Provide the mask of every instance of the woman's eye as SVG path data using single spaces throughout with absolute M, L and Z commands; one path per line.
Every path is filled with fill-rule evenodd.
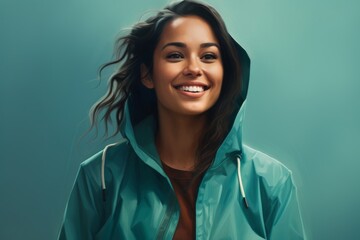
M 217 57 L 215 54 L 207 53 L 208 54 L 204 54 L 202 57 L 203 60 L 208 61 L 212 61 L 218 58 Z
M 170 54 L 169 54 L 165 57 L 168 59 L 173 60 L 177 60 L 183 58 L 183 56 L 179 53 L 172 53 Z

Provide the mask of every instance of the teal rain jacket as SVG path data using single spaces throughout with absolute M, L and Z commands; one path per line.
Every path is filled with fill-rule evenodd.
M 121 127 L 123 140 L 107 147 L 81 164 L 65 213 L 59 239 L 91 240 L 120 239 L 172 239 L 179 219 L 179 206 L 170 181 L 163 169 L 154 142 L 156 120 L 151 116 L 141 117 L 141 112 L 128 100 L 125 110 L 124 120 Z M 239 99 L 241 105 L 229 133 L 218 150 L 213 163 L 206 172 L 199 186 L 196 204 L 196 239 L 242 239 L 246 240 L 265 239 L 288 240 L 305 239 L 302 221 L 299 209 L 296 190 L 291 172 L 283 164 L 268 156 L 243 144 L 242 139 L 242 127 L 249 76 L 250 61 L 246 52 L 236 43 L 238 53 L 242 66 L 242 95 Z M 132 118 L 135 114 L 141 121 L 135 125 Z M 245 195 L 248 208 L 244 200 Z

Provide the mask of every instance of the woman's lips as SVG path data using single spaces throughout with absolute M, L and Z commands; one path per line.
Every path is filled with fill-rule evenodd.
M 202 92 L 208 90 L 210 87 L 205 84 L 201 83 L 197 83 L 193 82 L 195 83 L 179 84 L 178 84 L 174 86 L 177 90 L 189 92 Z
M 197 92 L 201 92 L 205 91 L 205 88 L 202 86 L 181 86 L 177 87 L 178 90 L 183 91 L 196 93 Z
M 206 90 L 210 89 L 209 88 L 208 86 L 204 85 L 177 85 L 175 87 L 179 93 L 188 97 L 194 98 L 198 98 L 204 95 Z

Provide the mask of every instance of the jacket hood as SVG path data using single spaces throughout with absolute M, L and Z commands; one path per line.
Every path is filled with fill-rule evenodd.
M 140 103 L 139 98 L 145 98 L 147 103 L 154 104 L 156 103 L 155 93 L 144 88 L 135 96 L 130 96 L 125 105 L 124 118 L 121 125 L 121 133 L 130 143 L 139 157 L 146 163 L 150 165 L 154 168 L 161 169 L 161 163 L 156 150 L 155 143 L 156 121 L 152 114 L 148 114 L 147 107 Z M 223 161 L 229 154 L 238 153 L 242 152 L 242 124 L 244 116 L 245 106 L 249 83 L 250 67 L 250 59 L 246 51 L 232 37 L 241 66 L 241 87 L 242 85 L 241 95 L 237 98 L 239 102 L 237 112 L 229 132 L 218 150 L 214 161 L 211 167 L 215 167 Z M 157 164 L 153 164 L 155 160 Z
M 248 54 L 244 48 L 233 38 L 232 39 L 232 40 L 234 44 L 237 51 L 238 58 L 241 65 L 241 75 L 242 75 L 241 79 L 242 83 L 241 82 L 242 89 L 241 94 L 241 98 L 245 101 L 247 97 L 249 83 L 250 75 L 250 59 Z

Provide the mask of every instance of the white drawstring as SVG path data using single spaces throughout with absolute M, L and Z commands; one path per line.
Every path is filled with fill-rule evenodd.
M 247 209 L 249 207 L 247 202 L 245 193 L 242 182 L 241 173 L 241 166 L 240 157 L 237 157 L 237 171 L 238 179 L 240 187 L 240 191 L 243 198 L 244 203 Z
M 101 171 L 101 182 L 103 198 L 103 201 L 106 201 L 105 194 L 106 187 L 105 180 L 105 163 L 106 151 L 107 151 L 109 147 L 117 145 L 119 143 L 112 143 L 114 144 L 110 144 L 105 147 L 102 154 L 102 158 Z

